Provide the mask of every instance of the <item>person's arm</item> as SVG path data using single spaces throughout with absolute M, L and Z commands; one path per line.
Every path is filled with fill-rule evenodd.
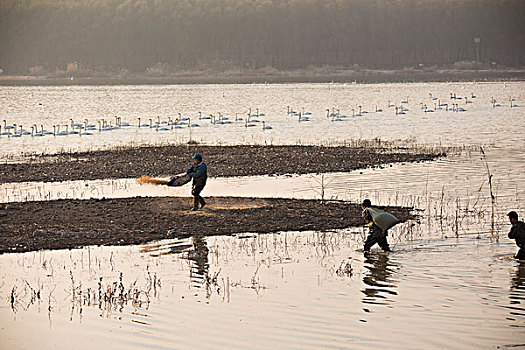
M 205 164 L 203 163 L 202 163 L 198 165 L 194 174 L 193 175 L 194 178 L 196 178 L 200 176 L 205 173 L 207 169 Z
M 362 215 L 368 225 L 372 225 L 370 224 L 373 223 L 373 219 L 368 209 L 364 209 L 362 213 Z
M 185 173 L 188 174 L 192 173 L 194 170 L 193 171 L 194 165 L 191 165 L 186 171 Z
M 511 228 L 510 232 L 508 234 L 508 238 L 511 239 L 515 239 L 516 237 L 517 230 L 517 226 L 515 225 L 514 224 Z

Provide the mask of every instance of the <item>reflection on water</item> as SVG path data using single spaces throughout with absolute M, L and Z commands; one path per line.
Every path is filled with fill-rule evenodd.
M 209 264 L 208 259 L 209 251 L 205 237 L 199 234 L 196 234 L 187 238 L 179 239 L 175 239 L 163 242 L 156 242 L 144 245 L 140 248 L 141 252 L 153 257 L 170 256 L 176 256 L 181 259 L 188 261 L 189 265 L 189 277 L 190 285 L 194 288 L 206 290 L 206 298 L 209 299 L 211 295 L 211 287 L 217 288 L 217 279 L 218 273 L 212 276 L 209 275 Z
M 364 266 L 368 271 L 363 277 L 363 283 L 367 286 L 361 291 L 365 295 L 363 299 L 363 304 L 375 304 L 386 305 L 394 301 L 392 297 L 397 295 L 397 293 L 394 289 L 396 285 L 395 275 L 400 267 L 392 262 L 388 254 L 378 252 L 376 253 L 366 253 Z M 364 310 L 369 311 L 365 307 Z
M 511 280 L 510 299 L 510 303 L 511 311 L 510 313 L 512 321 L 517 319 L 514 317 L 525 317 L 525 298 L 525 263 L 520 263 L 516 267 L 515 273 Z M 515 326 L 525 328 L 525 322 L 520 325 Z
M 512 279 L 512 285 L 511 289 L 516 291 L 520 290 L 521 291 L 525 291 L 525 263 L 519 263 L 516 268 L 516 272 Z
M 137 247 L 93 247 L 77 250 L 1 255 L 0 260 L 2 278 L 0 293 L 7 302 L 0 310 L 1 331 L 5 345 L 10 349 L 16 344 L 30 348 L 46 339 L 42 345 L 65 348 L 72 336 L 82 341 L 103 327 L 112 338 L 101 337 L 85 344 L 110 346 L 125 338 L 127 348 L 168 347 L 174 343 L 180 348 L 208 347 L 229 348 L 259 348 L 271 344 L 276 347 L 313 348 L 325 347 L 365 349 L 382 346 L 397 349 L 429 347 L 445 347 L 452 341 L 462 348 L 475 348 L 522 343 L 523 335 L 517 332 L 525 326 L 524 291 L 525 269 L 511 260 L 497 258 L 513 247 L 511 243 L 495 245 L 488 235 L 472 240 L 442 239 L 402 243 L 390 254 L 374 251 L 362 260 L 362 237 L 359 231 L 340 230 L 326 233 L 312 232 L 251 235 L 236 237 L 193 237 L 156 242 Z M 348 273 L 340 274 L 337 267 L 343 265 Z M 439 336 L 422 339 L 422 333 Z M 22 332 L 29 327 L 33 330 L 29 335 Z M 218 346 L 216 337 L 224 337 Z M 379 333 L 389 337 L 379 338 Z
M 177 239 L 171 240 L 164 242 L 155 242 L 142 246 L 140 250 L 142 253 L 146 253 L 153 257 L 159 257 L 163 255 L 167 255 L 178 254 L 190 251 L 192 247 L 191 241 L 187 237 L 182 239 Z
M 192 237 L 193 241 L 193 248 L 188 253 L 187 258 L 191 261 L 190 274 L 190 280 L 193 287 L 200 288 L 204 288 L 206 291 L 206 299 L 210 299 L 213 286 L 219 288 L 217 285 L 217 277 L 219 273 L 217 273 L 213 276 L 209 276 L 209 268 L 208 257 L 209 251 L 206 240 L 202 235 L 197 234 Z M 218 295 L 220 293 L 220 289 L 217 292 Z

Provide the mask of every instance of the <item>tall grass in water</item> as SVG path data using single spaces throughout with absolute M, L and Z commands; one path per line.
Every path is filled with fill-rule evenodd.
M 38 283 L 36 288 L 33 288 L 26 279 L 22 280 L 25 282 L 19 292 L 16 291 L 18 290 L 17 286 L 13 286 L 9 296 L 9 300 L 11 309 L 15 314 L 20 309 L 27 310 L 31 305 L 35 303 L 39 303 L 42 299 L 43 283 Z
M 480 149 L 482 156 L 481 160 L 483 161 L 487 172 L 488 182 L 489 186 L 489 190 L 491 201 L 491 233 L 494 237 L 495 229 L 494 231 L 495 215 L 495 197 L 493 193 L 492 181 L 493 175 L 494 174 L 491 174 L 490 170 L 483 147 L 480 147 Z M 496 234 L 496 240 L 499 240 L 499 234 Z
M 327 182 L 325 179 L 325 174 L 321 174 L 320 179 L 319 179 L 315 176 L 311 176 L 312 179 L 318 184 L 320 188 L 318 189 L 313 187 L 315 186 L 311 185 L 310 184 L 310 189 L 316 193 L 321 197 L 322 204 L 325 200 L 325 194 L 328 184 L 329 186 L 332 181 L 333 183 L 333 179 Z
M 70 292 L 72 307 L 72 314 L 75 309 L 81 316 L 84 306 L 94 306 L 108 313 L 112 311 L 122 312 L 124 306 L 130 303 L 133 308 L 148 308 L 152 296 L 157 296 L 158 292 L 161 287 L 161 279 L 157 277 L 156 273 L 152 276 L 148 269 L 147 274 L 146 285 L 142 288 L 137 286 L 136 280 L 127 287 L 124 285 L 122 272 L 119 273 L 118 281 L 110 282 L 104 285 L 102 276 L 98 279 L 98 288 L 92 288 L 82 289 L 82 282 L 75 284 L 73 272 L 70 272 L 71 280 L 71 287 Z

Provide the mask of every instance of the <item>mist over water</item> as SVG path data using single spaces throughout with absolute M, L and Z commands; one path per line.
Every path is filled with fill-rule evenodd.
M 525 272 L 522 264 L 511 259 L 518 247 L 505 236 L 510 228 L 505 214 L 514 209 L 523 217 L 525 175 L 521 172 L 525 151 L 525 87 L 523 83 L 420 84 L 343 85 L 339 84 L 232 85 L 81 87 L 4 87 L 0 89 L 1 117 L 9 124 L 43 124 L 45 128 L 88 119 L 90 123 L 119 116 L 132 126 L 80 135 L 11 138 L 0 135 L 0 155 L 8 162 L 24 153 L 55 152 L 62 149 L 87 150 L 132 144 L 179 143 L 191 139 L 210 144 L 340 144 L 376 138 L 401 145 L 454 146 L 448 157 L 431 162 L 388 166 L 345 173 L 325 174 L 325 197 L 357 201 L 368 196 L 374 204 L 415 206 L 421 218 L 392 228 L 388 237 L 394 253 L 363 256 L 361 251 L 366 234 L 362 227 L 328 232 L 284 232 L 259 236 L 256 232 L 234 237 L 197 237 L 170 240 L 129 247 L 90 247 L 68 251 L 48 251 L 0 255 L 2 345 L 7 348 L 40 347 L 69 348 L 73 341 L 81 348 L 100 346 L 127 348 L 379 348 L 513 348 L 525 344 L 524 327 Z M 43 200 L 61 198 L 118 197 L 140 195 L 189 195 L 189 188 L 143 187 L 131 179 L 0 185 L 0 201 Z M 320 198 L 320 174 L 284 177 L 211 178 L 203 195 L 233 195 L 269 197 Z M 136 126 L 139 118 L 169 120 L 177 117 L 179 112 L 201 126 L 162 131 Z M 491 222 L 491 207 L 486 165 L 490 168 L 496 200 L 494 228 Z M 228 116 L 232 124 L 213 124 L 207 119 L 197 120 L 198 113 Z M 246 119 L 249 109 L 260 112 L 258 127 L 247 127 L 234 116 Z M 439 108 L 439 101 L 467 109 L 458 113 Z M 309 117 L 307 122 L 288 112 L 287 106 Z M 407 108 L 406 114 L 397 114 L 391 105 Z M 339 115 L 326 117 L 326 110 L 339 111 Z M 358 107 L 369 112 L 357 118 Z M 262 130 L 262 120 L 273 129 Z M 463 99 L 451 100 L 451 93 Z M 483 159 L 479 146 L 487 153 Z
M 208 76 L 213 74 L 238 76 L 247 73 L 278 75 L 284 70 L 304 69 L 314 76 L 327 68 L 337 72 L 346 69 L 360 71 L 364 69 L 397 69 L 434 70 L 446 67 L 471 70 L 523 66 L 525 61 L 523 35 L 525 10 L 520 0 L 490 1 L 466 0 L 433 0 L 379 1 L 346 0 L 342 2 L 307 0 L 298 1 L 230 0 L 183 1 L 179 0 L 146 2 L 141 0 L 114 1 L 64 0 L 59 3 L 47 0 L 4 0 L 0 5 L 0 45 L 4 48 L 0 53 L 0 66 L 10 74 L 29 74 L 35 76 L 81 77 L 87 76 L 125 78 L 134 73 L 148 77 L 201 75 Z

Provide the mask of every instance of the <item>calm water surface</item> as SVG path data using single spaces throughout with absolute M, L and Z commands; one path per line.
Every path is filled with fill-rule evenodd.
M 366 233 L 360 228 L 325 232 L 285 232 L 268 235 L 248 233 L 239 237 L 215 237 L 155 242 L 141 247 L 92 247 L 68 251 L 50 251 L 0 255 L 0 330 L 2 348 L 91 348 L 98 346 L 117 348 L 378 348 L 525 348 L 525 266 L 510 258 L 517 246 L 505 236 L 509 229 L 505 213 L 512 209 L 524 216 L 525 109 L 520 106 L 525 99 L 524 83 L 429 84 L 340 85 L 334 84 L 76 87 L 4 87 L 0 88 L 1 115 L 6 125 L 43 125 L 45 129 L 87 120 L 90 124 L 115 123 L 115 116 L 132 125 L 82 136 L 0 136 L 0 157 L 8 162 L 24 153 L 52 152 L 62 149 L 85 150 L 129 144 L 178 143 L 191 139 L 212 144 L 262 143 L 285 144 L 339 144 L 353 140 L 379 138 L 405 145 L 416 144 L 468 147 L 436 162 L 395 165 L 346 173 L 325 174 L 325 197 L 359 201 L 366 196 L 381 204 L 412 205 L 420 210 L 420 220 L 395 226 L 388 237 L 395 251 L 388 255 L 376 252 L 365 258 L 360 250 Z M 189 195 L 189 189 L 139 186 L 134 179 L 102 180 L 85 182 L 0 184 L 0 202 L 65 198 L 121 197 L 137 195 Z M 283 177 L 211 178 L 204 194 L 307 198 L 321 198 L 321 175 Z M 176 118 L 179 112 L 201 126 L 166 130 L 136 126 L 138 118 L 165 121 Z M 492 226 L 486 164 L 493 175 L 496 221 Z M 229 116 L 230 124 L 213 124 L 207 119 L 198 120 L 198 113 Z M 439 103 L 457 104 L 467 111 L 455 112 L 437 108 Z M 299 116 L 287 113 L 287 107 L 308 113 L 309 121 L 299 121 Z M 249 109 L 266 115 L 249 118 L 254 127 L 245 127 Z M 406 107 L 406 114 L 398 116 L 389 104 Z M 340 110 L 337 117 L 326 118 L 326 109 Z M 483 161 L 477 146 L 483 146 L 487 155 Z M 350 117 L 360 110 L 370 112 L 361 117 Z M 273 129 L 263 130 L 262 121 Z M 451 93 L 463 99 L 450 100 Z
M 58 150 L 78 150 L 103 148 L 133 144 L 179 143 L 193 140 L 210 144 L 264 143 L 283 144 L 341 143 L 353 139 L 415 140 L 420 143 L 435 143 L 465 145 L 498 142 L 498 146 L 511 146 L 513 138 L 501 135 L 517 134 L 524 129 L 523 108 L 519 105 L 525 103 L 524 83 L 475 83 L 425 84 L 414 84 L 345 85 L 341 84 L 212 85 L 140 86 L 9 87 L 1 87 L 0 92 L 0 120 L 6 120 L 2 127 L 16 124 L 31 133 L 31 125 L 52 132 L 55 125 L 63 132 L 68 124 L 68 132 L 72 131 L 71 123 L 94 125 L 91 135 L 75 135 L 13 138 L 3 134 L 0 139 L 0 155 L 4 158 L 24 153 L 52 153 Z M 131 125 L 107 131 L 98 131 L 98 123 L 116 126 L 115 117 L 120 117 L 122 122 Z M 181 127 L 162 131 L 169 121 L 179 117 L 188 118 Z M 215 116 L 217 122 L 220 114 L 228 119 L 222 124 L 211 124 L 212 119 L 199 119 L 199 111 L 203 117 Z M 299 122 L 299 115 L 287 114 L 288 108 L 296 112 L 302 112 L 310 121 Z M 139 117 L 141 125 L 150 121 L 154 127 L 160 120 L 159 128 L 138 127 Z M 328 108 L 330 113 L 339 111 L 339 118 L 326 118 Z M 406 108 L 403 115 L 396 115 L 395 106 Z M 245 127 L 248 111 L 252 114 L 249 127 Z M 451 112 L 455 104 L 466 112 Z M 361 107 L 362 117 L 352 117 L 352 108 L 357 115 Z M 262 121 L 273 129 L 263 130 Z M 423 105 L 434 112 L 424 113 Z M 462 99 L 449 99 L 452 93 Z M 516 130 L 510 132 L 514 120 Z M 200 127 L 187 127 L 196 123 Z M 375 113 L 376 108 L 384 111 Z M 265 115 L 256 117 L 257 112 Z

